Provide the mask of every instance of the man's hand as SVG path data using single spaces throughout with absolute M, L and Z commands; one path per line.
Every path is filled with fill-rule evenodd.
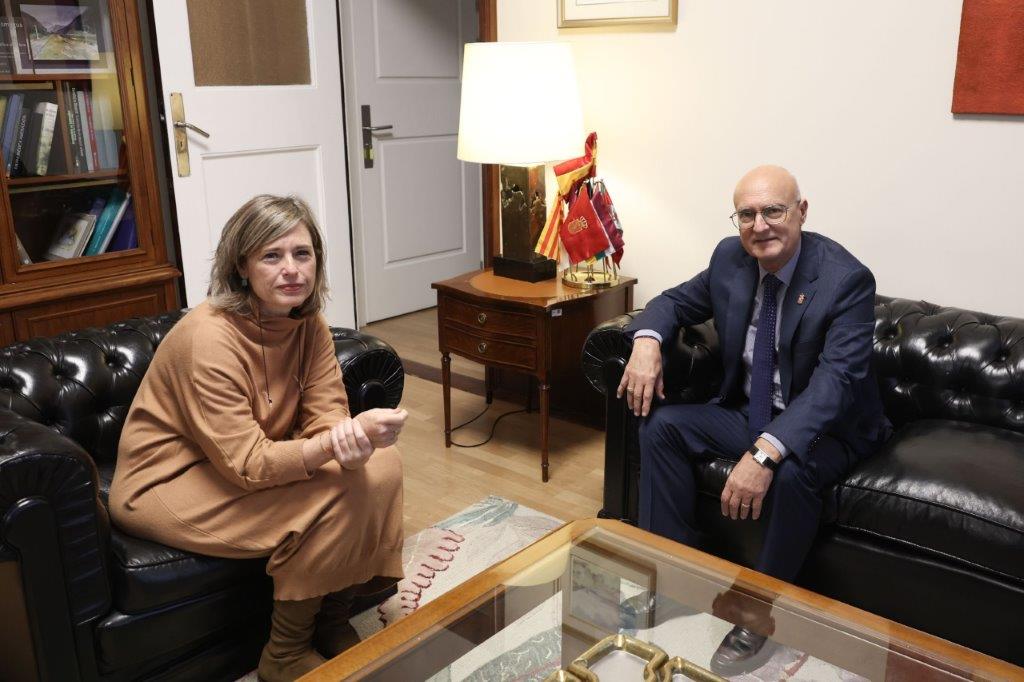
M 360 423 L 355 419 L 346 417 L 338 422 L 328 433 L 335 460 L 345 469 L 357 469 L 363 466 L 375 449 Z
M 637 416 L 648 416 L 655 393 L 659 398 L 664 399 L 662 366 L 660 345 L 656 338 L 649 337 L 642 337 L 634 339 L 632 352 L 617 390 L 616 397 L 621 398 L 625 392 L 627 405 Z
M 375 408 L 360 413 L 354 418 L 361 426 L 374 448 L 388 447 L 395 444 L 409 414 L 405 409 Z
M 728 516 L 734 520 L 740 519 L 746 520 L 749 514 L 753 521 L 760 517 L 763 501 L 773 478 L 773 472 L 757 463 L 747 451 L 734 467 L 723 489 L 721 497 L 721 509 L 723 516 Z M 756 443 L 758 448 L 765 451 L 777 462 L 781 461 L 781 456 L 777 449 L 767 441 L 759 438 Z

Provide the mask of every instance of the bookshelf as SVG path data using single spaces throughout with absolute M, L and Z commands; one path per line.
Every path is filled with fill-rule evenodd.
M 177 280 L 181 274 L 169 263 L 159 198 L 151 112 L 137 0 L 0 0 L 0 319 L 0 344 L 136 316 L 154 314 L 178 307 Z

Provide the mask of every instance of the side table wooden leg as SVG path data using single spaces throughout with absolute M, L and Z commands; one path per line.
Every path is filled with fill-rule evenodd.
M 443 398 L 444 420 L 445 445 L 446 449 L 451 447 L 451 426 L 450 403 L 451 377 L 451 359 L 449 353 L 444 352 L 441 359 L 442 365 L 442 378 Z
M 539 384 L 540 417 L 541 425 L 542 470 L 542 481 L 546 483 L 549 479 L 549 465 L 548 456 L 549 434 L 549 385 L 546 379 Z
M 490 405 L 493 401 L 494 373 L 492 368 L 485 366 L 485 398 L 486 404 Z

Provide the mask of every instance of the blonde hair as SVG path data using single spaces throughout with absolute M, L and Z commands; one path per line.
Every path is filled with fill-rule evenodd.
M 300 199 L 290 196 L 284 197 L 265 194 L 253 197 L 238 209 L 225 224 L 214 257 L 208 294 L 210 304 L 215 308 L 243 315 L 253 315 L 258 306 L 253 303 L 255 297 L 250 288 L 243 285 L 243 279 L 239 271 L 249 255 L 283 236 L 300 223 L 306 226 L 310 235 L 315 256 L 315 279 L 312 292 L 302 305 L 292 310 L 292 316 L 304 316 L 317 313 L 322 310 L 329 295 L 326 279 L 322 232 L 308 205 Z

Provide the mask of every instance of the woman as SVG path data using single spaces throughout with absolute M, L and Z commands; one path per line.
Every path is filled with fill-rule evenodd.
M 134 399 L 122 433 L 109 506 L 114 522 L 131 534 L 201 554 L 231 558 L 269 557 L 267 571 L 274 581 L 274 606 L 270 639 L 262 653 L 257 673 L 265 681 L 292 680 L 325 661 L 312 647 L 315 627 L 318 649 L 333 656 L 351 642 L 347 604 L 353 594 L 391 584 L 402 576 L 402 470 L 395 442 L 407 415 L 404 410 L 374 409 L 351 418 L 330 331 L 320 312 L 327 294 L 322 235 L 308 207 L 296 198 L 262 195 L 247 202 L 227 222 L 216 251 L 208 299 L 180 320 L 161 343 Z

